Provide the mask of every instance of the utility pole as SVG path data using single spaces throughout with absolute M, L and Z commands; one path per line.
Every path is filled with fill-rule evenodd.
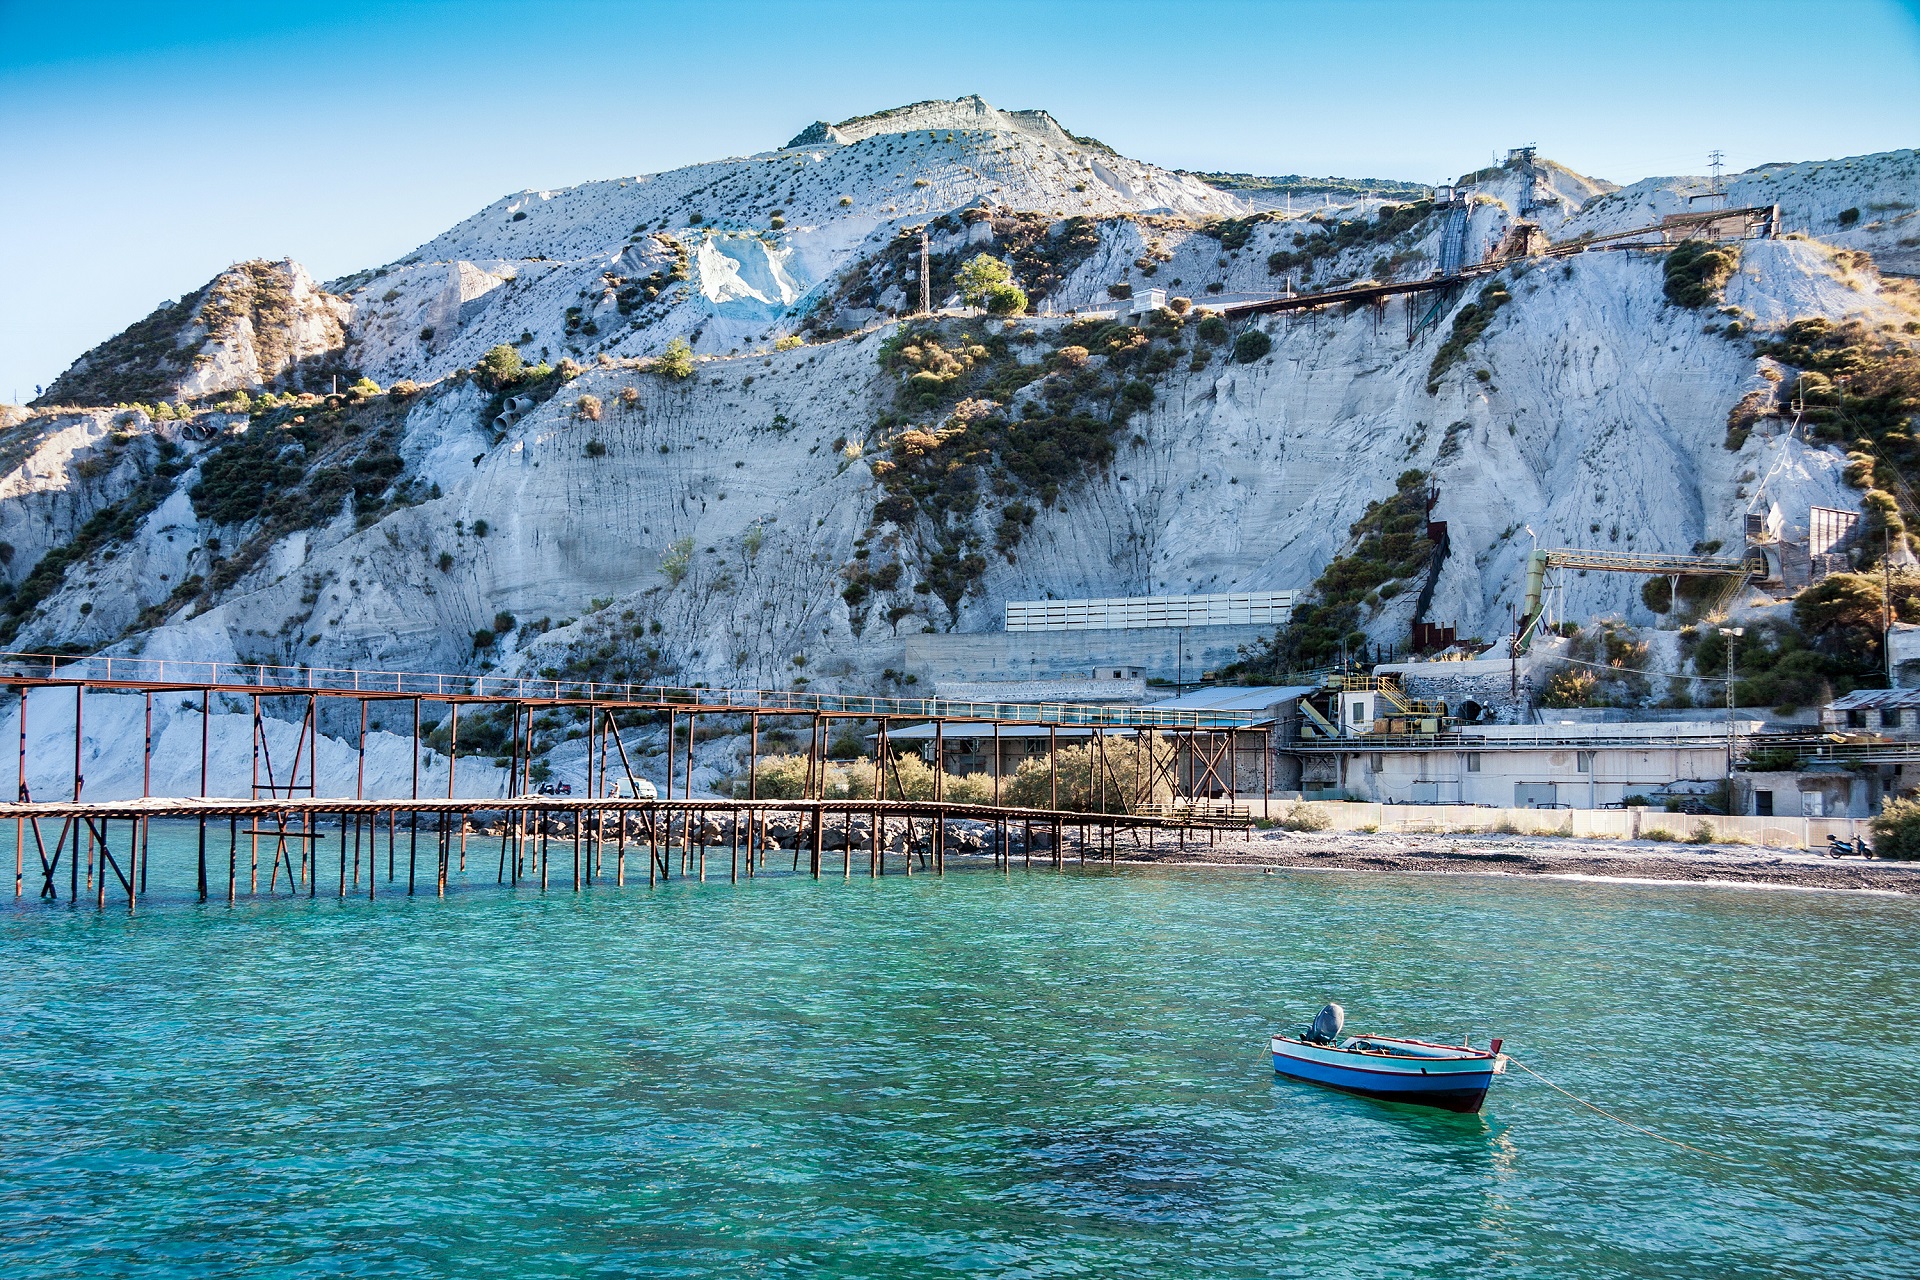
M 1716 195 L 1721 194 L 1721 176 L 1724 158 L 1722 151 L 1717 149 L 1709 153 L 1710 169 L 1710 192 Z
M 1735 726 L 1735 641 L 1744 634 L 1744 628 L 1738 627 L 1726 628 L 1719 628 L 1719 634 L 1726 640 L 1727 654 L 1726 696 L 1727 716 L 1727 795 L 1729 811 L 1732 806 L 1731 777 L 1734 767 L 1737 748 Z
M 920 236 L 919 272 L 920 278 L 920 311 L 923 315 L 931 313 L 929 265 L 930 258 L 928 233 L 923 226 Z
M 1883 657 L 1886 669 L 1887 687 L 1894 688 L 1894 669 L 1891 651 L 1891 629 L 1893 622 L 1891 591 L 1891 565 L 1890 530 L 1883 529 Z

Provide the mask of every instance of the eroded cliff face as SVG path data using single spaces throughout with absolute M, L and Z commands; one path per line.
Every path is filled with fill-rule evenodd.
M 257 390 L 270 384 L 325 388 L 340 370 L 354 308 L 343 299 L 322 289 L 298 263 L 253 260 L 234 265 L 194 293 L 162 306 L 138 324 L 82 356 L 50 386 L 37 403 L 46 406 L 76 406 L 155 401 L 198 400 L 237 390 Z
M 1443 210 L 1377 201 L 1256 213 L 1242 199 L 1072 137 L 1049 118 L 961 99 L 828 127 L 760 156 L 504 199 L 390 266 L 318 289 L 294 266 L 235 268 L 142 338 L 146 372 L 175 378 L 167 398 L 269 388 L 329 351 L 396 392 L 301 400 L 178 424 L 135 409 L 41 414 L 8 431 L 0 533 L 15 549 L 1 570 L 18 592 L 53 551 L 67 558 L 10 617 L 15 647 L 59 645 L 340 666 L 595 669 L 740 686 L 876 687 L 913 631 L 995 628 L 1005 598 L 1304 588 L 1342 547 L 1350 524 L 1409 467 L 1431 472 L 1453 545 L 1427 616 L 1489 639 L 1505 631 L 1531 545 L 1677 551 L 1738 536 L 1755 502 L 1803 523 L 1808 504 L 1854 506 L 1841 454 L 1764 415 L 1736 450 L 1726 448 L 1733 406 L 1771 398 L 1781 371 L 1754 354 L 1753 334 L 1815 314 L 1903 332 L 1914 303 L 1850 253 L 1815 238 L 1747 242 L 1718 312 L 1669 303 L 1658 254 L 1616 252 L 1516 263 L 1489 281 L 1506 295 L 1482 330 L 1435 363 L 1479 292 L 1255 321 L 1272 349 L 1241 364 L 1188 317 L 1136 351 L 1083 318 L 1156 288 L 1205 303 L 1432 273 L 1449 220 Z M 1080 413 L 1112 454 L 982 470 L 951 501 L 887 478 L 909 432 L 1038 431 Z M 1816 227 L 1857 204 L 1878 246 L 1905 225 L 1890 184 L 1914 162 L 1906 154 L 1735 178 L 1734 203 L 1777 196 L 1789 225 Z M 1538 224 L 1558 242 L 1679 211 L 1685 180 L 1612 189 L 1542 162 L 1532 192 Z M 959 315 L 915 322 L 919 226 L 929 225 L 937 306 L 950 302 L 957 263 L 981 251 L 1010 259 L 1041 314 L 1009 322 Z M 977 380 L 917 398 L 897 357 L 903 324 L 946 348 L 981 347 Z M 1507 239 L 1524 194 L 1515 170 L 1478 175 L 1464 234 L 1472 258 Z M 1566 607 L 1647 622 L 1634 581 L 1595 575 L 1570 582 Z M 564 368 L 508 389 L 467 372 L 499 345 Z M 101 348 L 69 373 L 68 391 L 139 363 Z M 1411 592 L 1369 615 L 1375 638 L 1403 644 Z M 646 366 L 677 337 L 702 357 L 684 380 Z M 81 527 L 111 507 L 110 529 L 81 546 Z

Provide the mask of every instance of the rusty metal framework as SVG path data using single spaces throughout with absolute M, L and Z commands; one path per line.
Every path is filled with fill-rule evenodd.
M 614 882 L 624 884 L 628 841 L 648 841 L 650 884 L 673 873 L 665 850 L 678 835 L 681 873 L 696 859 L 703 880 L 711 833 L 725 834 L 736 881 L 745 851 L 749 875 L 766 860 L 770 819 L 791 820 L 794 871 L 805 848 L 813 876 L 821 875 L 828 833 L 840 826 L 843 875 L 853 874 L 852 832 L 864 821 L 872 875 L 885 874 L 890 826 L 904 832 L 904 861 L 943 874 L 951 821 L 966 818 L 993 825 L 995 861 L 1007 863 L 1016 825 L 1027 864 L 1043 842 L 1058 867 L 1070 832 L 1076 832 L 1080 858 L 1114 856 L 1123 836 L 1151 847 L 1158 831 L 1189 835 L 1248 824 L 1247 811 L 1234 803 L 1238 733 L 1255 721 L 1248 712 L 1034 703 L 1005 704 L 653 686 L 433 673 L 383 672 L 135 658 L 0 654 L 0 682 L 19 696 L 17 796 L 0 810 L 15 826 L 15 897 L 26 895 L 28 847 L 35 852 L 39 898 L 58 901 L 63 868 L 69 903 L 86 894 L 105 907 L 110 877 L 133 909 L 145 887 L 153 821 L 175 819 L 197 823 L 196 882 L 201 901 L 211 894 L 209 845 L 228 822 L 228 901 L 238 896 L 244 835 L 246 892 L 259 893 L 264 847 L 267 893 L 320 893 L 320 848 L 338 826 L 340 897 L 361 886 L 361 845 L 366 841 L 366 893 L 375 893 L 374 845 L 385 820 L 388 883 L 395 883 L 403 830 L 408 894 L 418 887 L 424 822 L 437 892 L 445 894 L 451 866 L 466 871 L 469 842 L 480 827 L 500 836 L 497 882 L 515 885 L 534 875 L 548 887 L 548 847 L 555 832 L 574 841 L 573 887 L 594 883 L 607 847 L 617 848 Z M 83 738 L 88 691 L 145 697 L 139 799 L 96 801 L 85 797 Z M 201 718 L 198 796 L 153 795 L 153 696 L 197 693 Z M 533 784 L 535 713 L 558 708 L 586 716 L 587 796 L 537 793 Z M 511 720 L 505 795 L 455 798 L 462 710 L 502 707 Z M 27 778 L 29 713 L 36 694 L 73 697 L 73 746 L 66 798 L 35 798 Z M 727 720 L 748 733 L 748 795 L 743 800 L 694 797 L 693 758 L 702 715 Z M 411 710 L 412 768 L 405 796 L 368 796 L 365 756 L 370 706 L 405 704 Z M 1047 728 L 1049 806 L 1039 809 L 1001 804 L 1000 728 L 1013 724 Z M 837 800 L 826 797 L 828 749 L 834 720 L 872 721 L 878 726 L 875 799 Z M 214 696 L 248 699 L 251 770 L 245 799 L 210 796 Z M 807 721 L 807 769 L 800 799 L 762 799 L 757 795 L 762 721 L 769 716 Z M 947 726 L 994 730 L 993 804 L 959 804 L 944 796 Z M 358 752 L 351 796 L 322 796 L 318 766 L 323 699 L 357 704 Z M 900 719 L 933 723 L 933 798 L 908 800 L 888 731 Z M 636 712 L 666 719 L 665 797 L 643 800 L 625 734 Z M 1078 726 L 1089 743 L 1093 813 L 1059 808 L 1059 729 Z M 446 796 L 421 794 L 421 706 L 446 705 Z M 294 724 L 293 749 L 277 758 L 266 728 L 270 720 Z M 1114 764 L 1125 750 L 1133 752 L 1131 775 Z M 1163 785 L 1173 804 L 1154 802 Z

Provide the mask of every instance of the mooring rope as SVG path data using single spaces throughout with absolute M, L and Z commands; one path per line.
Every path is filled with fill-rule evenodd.
M 1664 1136 L 1653 1131 L 1625 1120 L 1576 1095 L 1556 1084 L 1512 1056 L 1508 1055 L 1509 1063 L 1519 1068 L 1561 1094 L 1604 1117 L 1627 1128 L 1667 1144 L 1717 1160 L 1732 1163 L 1725 1155 L 1699 1148 Z

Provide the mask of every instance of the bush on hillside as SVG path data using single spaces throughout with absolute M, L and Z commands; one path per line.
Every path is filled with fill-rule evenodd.
M 1511 300 L 1511 295 L 1503 284 L 1495 282 L 1483 287 L 1475 302 L 1462 307 L 1455 316 L 1449 338 L 1438 348 L 1430 365 L 1427 387 L 1429 394 L 1437 394 L 1439 387 L 1439 379 L 1464 356 L 1469 346 L 1486 331 L 1499 308 Z
M 1678 306 L 1695 309 L 1718 304 L 1721 300 L 1721 290 L 1739 263 L 1737 250 L 1694 239 L 1679 245 L 1668 256 L 1665 268 L 1664 292 L 1668 301 Z
M 1028 296 L 1019 287 L 1010 283 L 994 285 L 987 291 L 984 304 L 986 310 L 993 315 L 1011 316 L 1023 314 L 1028 307 Z
M 506 344 L 499 344 L 489 349 L 483 356 L 475 369 L 476 378 L 486 390 L 496 391 L 518 380 L 524 371 L 524 363 L 518 350 Z
M 1012 287 L 1011 272 L 1005 263 L 989 254 L 982 253 L 967 261 L 957 273 L 956 280 L 964 299 L 968 305 L 991 309 L 990 304 L 1001 290 Z
M 693 353 L 689 343 L 684 338 L 676 337 L 669 341 L 665 350 L 653 366 L 655 371 L 678 381 L 682 381 L 692 376 L 694 369 Z
M 1269 354 L 1272 348 L 1272 340 L 1264 331 L 1257 329 L 1249 329 L 1239 334 L 1233 345 L 1233 355 L 1236 362 L 1246 364 L 1255 362 Z

